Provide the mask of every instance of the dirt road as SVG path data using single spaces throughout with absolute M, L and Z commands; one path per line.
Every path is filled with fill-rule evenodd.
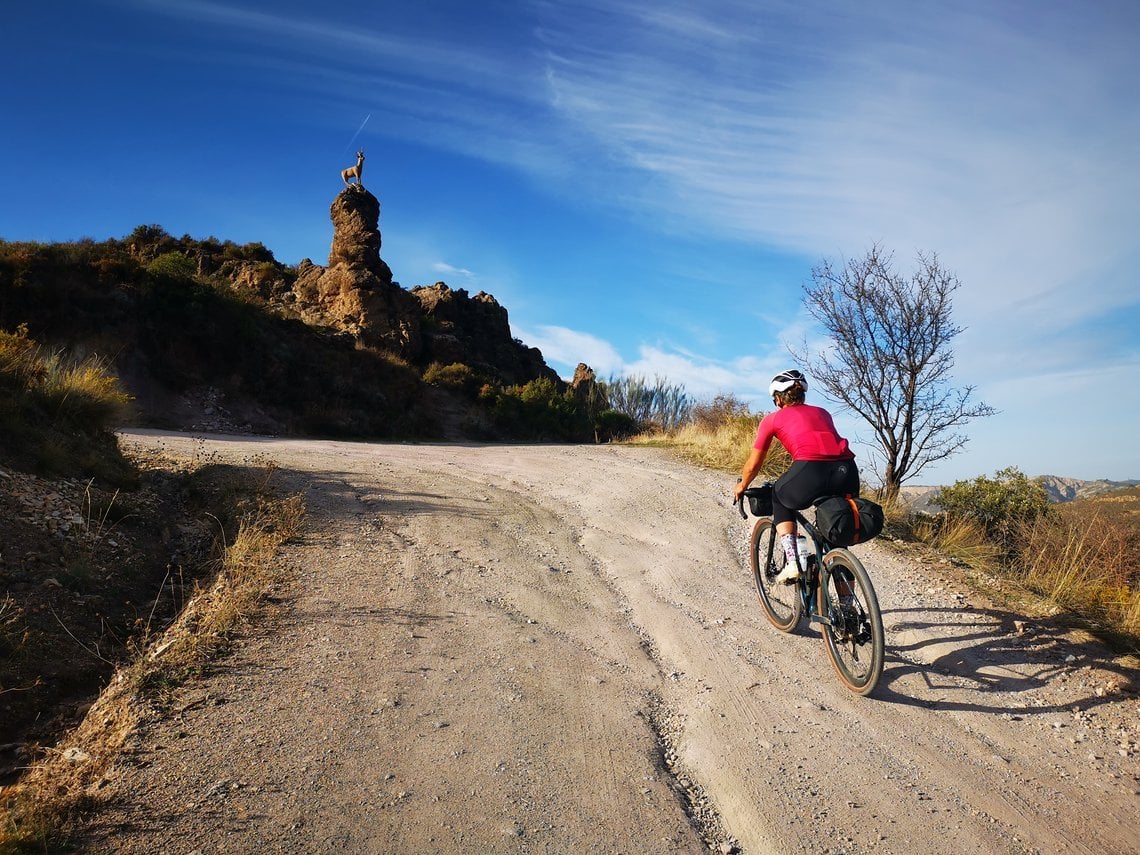
M 874 543 L 858 548 L 878 587 L 889 643 L 884 677 L 873 697 L 859 698 L 839 687 L 814 628 L 787 637 L 768 627 L 756 602 L 744 560 L 747 529 L 729 504 L 730 478 L 675 462 L 658 450 L 608 447 L 379 445 L 233 438 L 194 439 L 133 432 L 124 442 L 237 461 L 269 457 L 282 465 L 285 487 L 306 492 L 309 514 L 305 536 L 283 556 L 299 579 L 286 610 L 242 641 L 217 674 L 185 691 L 180 714 L 147 728 L 111 773 L 105 789 L 114 799 L 87 830 L 86 851 L 198 853 L 658 852 L 1085 852 L 1134 853 L 1140 841 L 1140 761 L 1135 664 L 1039 625 L 1025 629 L 937 569 L 913 563 Z

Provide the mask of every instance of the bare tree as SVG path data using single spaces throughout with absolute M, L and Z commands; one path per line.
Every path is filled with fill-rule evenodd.
M 954 357 L 951 342 L 963 329 L 952 322 L 952 295 L 961 285 L 956 276 L 940 267 L 936 254 L 919 254 L 917 269 L 908 281 L 893 270 L 893 255 L 874 245 L 863 259 L 846 261 L 839 269 L 826 260 L 812 271 L 812 284 L 805 287 L 804 307 L 828 331 L 834 346 L 824 353 L 812 356 L 805 345 L 802 353 L 794 354 L 828 395 L 860 415 L 874 430 L 876 453 L 872 465 L 883 481 L 886 497 L 893 500 L 902 484 L 930 464 L 956 454 L 968 440 L 959 430 L 970 419 L 992 415 L 994 408 L 971 399 L 975 386 L 954 387 L 952 380 Z

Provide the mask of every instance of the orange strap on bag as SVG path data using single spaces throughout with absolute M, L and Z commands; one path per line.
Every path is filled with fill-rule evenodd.
M 855 503 L 851 494 L 847 494 L 845 498 L 852 510 L 854 516 L 855 528 L 853 542 L 852 540 L 853 545 L 859 543 L 861 530 L 860 517 L 859 511 L 856 503 Z

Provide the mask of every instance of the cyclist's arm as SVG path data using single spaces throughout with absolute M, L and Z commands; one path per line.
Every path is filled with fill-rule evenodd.
M 743 468 L 740 481 L 737 484 L 734 490 L 734 497 L 737 502 L 745 490 L 760 471 L 766 453 L 766 449 L 753 448 L 750 455 Z

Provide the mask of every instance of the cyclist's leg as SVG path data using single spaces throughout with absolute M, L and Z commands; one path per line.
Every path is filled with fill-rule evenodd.
M 796 488 L 804 479 L 804 472 L 808 467 L 808 461 L 796 461 L 775 483 L 773 489 L 773 510 L 772 517 L 777 536 L 788 562 L 777 579 L 783 583 L 793 583 L 798 576 L 798 569 L 803 569 L 803 561 L 798 556 L 797 526 L 793 512 L 808 506 L 800 503 L 799 492 Z

